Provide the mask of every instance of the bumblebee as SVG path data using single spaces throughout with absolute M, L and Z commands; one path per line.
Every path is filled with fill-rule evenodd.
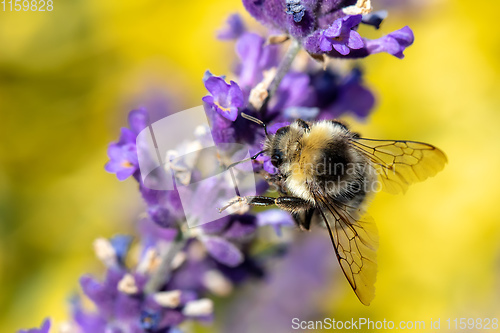
M 409 185 L 415 182 L 422 181 L 442 170 L 447 162 L 445 154 L 434 146 L 424 143 L 412 141 L 366 139 L 351 131 L 341 122 L 334 120 L 326 120 L 315 122 L 308 122 L 298 119 L 289 125 L 281 128 L 274 134 L 266 134 L 263 150 L 251 158 L 254 159 L 261 154 L 269 156 L 278 173 L 274 175 L 265 173 L 266 180 L 280 191 L 281 195 L 277 197 L 255 196 L 239 197 L 229 203 L 222 210 L 237 202 L 255 206 L 267 206 L 274 205 L 292 214 L 301 229 L 309 230 L 312 220 L 317 219 L 324 222 L 332 242 L 335 253 L 345 276 L 359 299 L 364 305 L 369 305 L 375 295 L 375 284 L 377 268 L 376 253 L 378 246 L 378 232 L 375 224 L 366 212 L 367 204 L 374 193 L 381 189 L 394 194 L 405 192 Z M 260 120 L 247 115 L 242 115 L 246 118 L 265 126 Z

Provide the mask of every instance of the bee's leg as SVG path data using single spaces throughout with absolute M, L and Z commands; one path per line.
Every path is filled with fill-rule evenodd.
M 227 205 L 221 208 L 218 209 L 220 213 L 236 203 L 240 203 L 242 202 L 248 205 L 255 206 L 267 206 L 274 205 L 275 203 L 276 198 L 261 196 L 248 196 L 244 197 L 237 197 L 233 200 L 229 201 Z
M 303 199 L 296 197 L 287 196 L 283 196 L 281 197 L 275 198 L 275 203 L 279 208 L 290 212 L 294 214 L 312 208 L 312 204 L 309 202 Z
M 238 197 L 234 200 L 230 201 L 227 205 L 219 210 L 221 212 L 223 211 L 232 205 L 241 202 L 253 206 L 266 206 L 275 205 L 279 208 L 294 214 L 312 208 L 312 204 L 303 199 L 295 197 L 285 196 L 274 198 L 275 197 L 257 196 L 247 196 L 245 197 Z
M 297 224 L 300 228 L 304 230 L 308 230 L 310 229 L 311 221 L 315 211 L 315 208 L 310 208 L 302 212 L 293 214 L 294 219 Z
M 295 221 L 301 229 L 305 230 L 309 230 L 311 222 L 312 217 L 314 213 L 314 208 L 311 203 L 301 198 L 286 196 L 276 198 L 276 204 L 279 208 L 291 213 Z
M 238 197 L 234 200 L 230 201 L 227 205 L 219 210 L 220 213 L 235 203 L 243 202 L 252 206 L 269 206 L 274 205 L 283 210 L 290 212 L 294 218 L 295 221 L 302 230 L 309 230 L 311 221 L 315 210 L 311 203 L 303 199 L 295 197 L 285 196 L 274 198 L 275 197 L 257 196 L 247 196 L 245 197 Z M 300 216 L 301 214 L 305 214 L 303 219 Z

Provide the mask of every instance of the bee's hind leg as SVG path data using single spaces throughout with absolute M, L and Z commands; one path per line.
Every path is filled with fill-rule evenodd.
M 289 212 L 293 215 L 295 220 L 300 227 L 306 230 L 309 230 L 310 224 L 314 209 L 311 203 L 303 199 L 297 197 L 285 196 L 277 197 L 277 198 L 262 196 L 247 196 L 245 197 L 239 197 L 231 201 L 224 207 L 218 210 L 221 212 L 236 203 L 242 202 L 252 206 L 268 206 L 275 205 L 281 209 Z M 305 218 L 300 221 L 297 217 L 305 211 Z
M 227 205 L 219 209 L 220 214 L 222 212 L 231 206 L 237 203 L 242 203 L 253 206 L 268 206 L 276 204 L 275 202 L 276 198 L 261 196 L 247 196 L 243 197 L 237 197 L 233 200 L 229 201 Z

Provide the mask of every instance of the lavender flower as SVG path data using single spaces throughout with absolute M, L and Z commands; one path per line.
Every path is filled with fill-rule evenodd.
M 116 174 L 117 178 L 121 181 L 126 179 L 135 173 L 138 167 L 138 161 L 136 148 L 135 144 L 126 144 L 122 145 L 118 144 L 111 144 L 108 148 L 108 156 L 110 157 L 110 161 L 106 164 L 105 168 L 108 172 Z
M 368 53 L 373 54 L 382 52 L 386 52 L 391 54 L 401 59 L 405 57 L 404 56 L 403 51 L 409 46 L 413 44 L 414 40 L 414 36 L 412 30 L 407 26 L 404 27 L 376 40 L 368 41 L 367 40 L 366 47 Z
M 339 50 L 334 47 L 329 51 L 324 51 L 329 49 L 329 42 L 327 38 L 325 42 L 325 32 L 316 32 L 304 41 L 304 47 L 310 54 L 325 54 L 331 57 L 358 58 L 363 58 L 376 53 L 386 52 L 395 56 L 401 59 L 404 57 L 403 52 L 406 48 L 412 45 L 414 41 L 414 36 L 412 30 L 407 26 L 375 40 L 370 40 L 362 38 L 363 44 L 362 46 L 357 37 L 357 35 L 351 43 L 356 47 L 351 47 L 348 40 L 346 46 L 350 49 L 349 51 L 343 47 Z
M 120 137 L 118 142 L 110 144 L 108 148 L 108 156 L 110 157 L 110 161 L 105 166 L 105 170 L 111 173 L 115 173 L 117 177 L 120 181 L 125 180 L 136 172 L 138 168 L 138 161 L 136 143 L 136 138 L 139 132 L 147 126 L 148 122 L 148 115 L 144 108 L 130 112 L 128 121 L 130 128 L 122 128 Z
M 205 96 L 202 100 L 214 109 L 217 113 L 230 120 L 233 121 L 238 117 L 238 107 L 244 106 L 244 100 L 243 93 L 238 85 L 232 80 L 229 85 L 221 77 L 212 76 L 205 81 L 205 86 L 211 95 L 209 96 Z
M 360 49 L 365 45 L 359 33 L 352 29 L 361 23 L 362 19 L 362 15 L 354 15 L 352 16 L 346 16 L 338 19 L 327 29 L 323 33 L 320 43 L 320 49 L 325 52 L 328 52 L 334 49 L 343 56 L 349 54 L 351 49 Z
M 365 118 L 373 108 L 375 103 L 375 98 L 373 94 L 364 84 L 361 70 L 354 68 L 346 77 L 341 77 L 330 71 L 325 71 L 319 72 L 314 75 L 314 85 L 318 95 L 318 100 L 317 104 L 320 108 L 319 119 L 326 119 L 337 118 L 338 116 L 347 112 L 351 112 L 359 118 Z
M 406 39 L 406 43 L 398 43 L 402 49 L 396 52 L 384 42 L 385 47 L 375 48 L 373 44 L 380 45 L 382 41 L 372 43 L 372 41 L 363 38 L 355 31 L 360 23 L 372 25 L 378 28 L 386 15 L 381 11 L 370 16 L 371 7 L 366 5 L 370 1 L 340 0 L 311 0 L 307 1 L 293 0 L 273 0 L 263 1 L 243 0 L 245 7 L 259 22 L 279 30 L 300 42 L 306 51 L 315 56 L 324 54 L 331 57 L 340 57 L 359 58 L 380 52 L 386 52 L 400 57 L 401 52 L 413 42 Z M 361 50 L 358 52 L 351 52 L 351 50 Z M 361 14 L 365 14 L 364 19 Z
M 102 282 L 89 275 L 85 275 L 79 280 L 85 296 L 95 304 L 97 311 L 89 312 L 83 308 L 79 299 L 74 299 L 72 311 L 75 325 L 84 332 L 160 332 L 171 332 L 186 319 L 193 318 L 204 320 L 210 320 L 212 312 L 212 305 L 211 301 L 199 297 L 195 291 L 174 289 L 168 289 L 149 291 L 148 286 L 155 271 L 159 269 L 156 264 L 162 241 L 167 240 L 173 241 L 172 236 L 160 237 L 156 233 L 157 241 L 146 242 L 143 254 L 138 266 L 132 269 L 125 267 L 123 261 L 120 257 L 126 254 L 123 249 L 128 248 L 126 241 L 121 236 L 110 241 L 99 239 L 94 244 L 97 256 L 107 265 L 107 273 L 105 278 Z M 182 263 L 181 259 L 170 262 L 170 270 L 175 271 Z
M 272 28 L 280 30 L 294 38 L 300 39 L 307 36 L 317 29 L 325 29 L 336 19 L 343 16 L 342 8 L 352 5 L 357 1 L 333 0 L 325 0 L 327 1 L 317 0 L 302 1 L 294 0 L 271 0 L 265 1 L 243 0 L 243 4 L 250 14 L 260 22 Z
M 182 206 L 178 192 L 174 190 L 173 191 L 159 190 L 153 190 L 146 187 L 141 183 L 140 186 L 140 191 L 144 200 L 147 205 L 147 210 L 148 214 L 153 221 L 164 228 L 175 227 L 178 220 L 185 216 L 182 212 Z

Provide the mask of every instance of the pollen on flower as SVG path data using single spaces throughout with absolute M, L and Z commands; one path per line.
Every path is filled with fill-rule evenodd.
M 125 274 L 118 284 L 117 289 L 122 292 L 129 295 L 137 294 L 138 292 L 139 291 L 134 278 L 131 274 Z
M 127 168 L 131 168 L 135 166 L 129 161 L 123 161 L 121 164 L 122 167 Z
M 153 297 L 156 302 L 160 305 L 164 307 L 171 308 L 175 308 L 179 306 L 181 301 L 181 291 L 179 290 L 172 290 L 174 291 L 159 292 L 154 294 Z
M 203 299 L 202 299 L 191 301 L 187 303 L 186 304 L 182 312 L 184 315 L 189 316 L 197 317 L 198 316 L 204 316 L 209 315 L 213 313 L 213 301 L 209 299 L 205 298 Z
M 232 110 L 228 107 L 226 108 L 220 105 L 220 103 L 216 102 L 213 103 L 218 107 L 218 108 L 224 112 L 229 112 Z
M 370 13 L 373 9 L 371 4 L 371 0 L 358 0 L 356 4 L 354 5 L 343 8 L 343 12 L 348 15 L 355 15 L 366 14 Z

